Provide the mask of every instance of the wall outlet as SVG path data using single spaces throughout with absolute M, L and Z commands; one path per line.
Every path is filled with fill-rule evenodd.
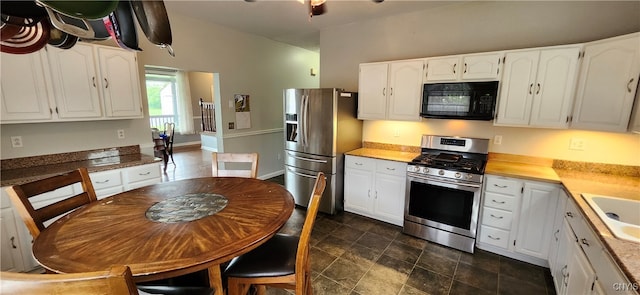
M 23 147 L 22 137 L 20 136 L 13 136 L 9 139 L 11 139 L 11 144 L 13 148 L 19 148 Z
M 235 123 L 233 122 L 229 122 L 229 129 L 234 129 L 235 127 Z
M 117 131 L 117 135 L 118 139 L 125 139 L 125 131 L 122 129 L 118 129 Z
M 500 135 L 495 135 L 494 138 L 494 142 L 492 142 L 496 145 L 501 145 L 502 141 L 502 136 Z
M 585 140 L 581 138 L 571 138 L 570 143 L 569 149 L 572 150 L 585 150 L 586 144 Z

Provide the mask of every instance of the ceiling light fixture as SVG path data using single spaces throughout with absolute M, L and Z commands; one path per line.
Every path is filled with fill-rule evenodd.
M 309 14 L 311 18 L 312 17 L 316 15 L 321 15 L 325 13 L 326 12 L 326 8 L 325 6 L 326 0 L 310 0 L 309 2 L 310 12 Z

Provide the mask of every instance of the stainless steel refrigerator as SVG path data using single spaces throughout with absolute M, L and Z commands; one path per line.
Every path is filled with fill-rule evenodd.
M 284 89 L 285 169 L 285 186 L 293 195 L 297 205 L 307 207 L 316 178 L 316 174 L 320 171 L 324 172 L 327 179 L 327 185 L 319 206 L 321 212 L 332 214 L 343 210 L 344 153 L 362 147 L 362 121 L 356 119 L 357 109 L 357 93 L 347 92 L 333 88 L 321 89 Z

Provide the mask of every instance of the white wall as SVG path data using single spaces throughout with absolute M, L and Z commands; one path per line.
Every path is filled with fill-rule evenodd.
M 535 2 L 515 1 L 499 1 L 495 2 L 457 2 L 429 11 L 420 11 L 392 17 L 330 28 L 321 31 L 321 87 L 338 87 L 358 91 L 358 67 L 359 63 L 523 48 L 586 42 L 629 33 L 640 31 L 640 1 L 615 2 L 611 1 L 576 2 L 542 1 Z M 363 140 L 368 141 L 419 146 L 421 134 L 454 135 L 491 138 L 495 135 L 503 135 L 503 145 L 491 146 L 491 152 L 510 153 L 579 161 L 640 165 L 640 135 L 567 130 L 563 131 L 546 129 L 495 127 L 488 121 L 424 120 L 420 123 L 381 121 L 365 121 L 364 126 Z M 568 150 L 569 140 L 574 137 L 585 139 L 587 148 L 583 151 Z M 395 130 L 399 130 L 400 136 L 393 137 Z

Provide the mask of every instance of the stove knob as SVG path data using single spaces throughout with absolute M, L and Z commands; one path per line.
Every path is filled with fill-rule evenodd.
M 445 172 L 444 170 L 440 170 L 439 169 L 438 174 L 442 176 L 443 174 L 444 176 Z
M 429 168 L 425 167 L 422 167 L 422 173 L 426 174 L 429 173 Z
M 473 176 L 472 174 L 466 174 L 466 179 L 470 180 L 474 177 Z
M 456 172 L 454 176 L 456 177 L 454 178 L 461 178 L 462 174 L 458 172 Z

